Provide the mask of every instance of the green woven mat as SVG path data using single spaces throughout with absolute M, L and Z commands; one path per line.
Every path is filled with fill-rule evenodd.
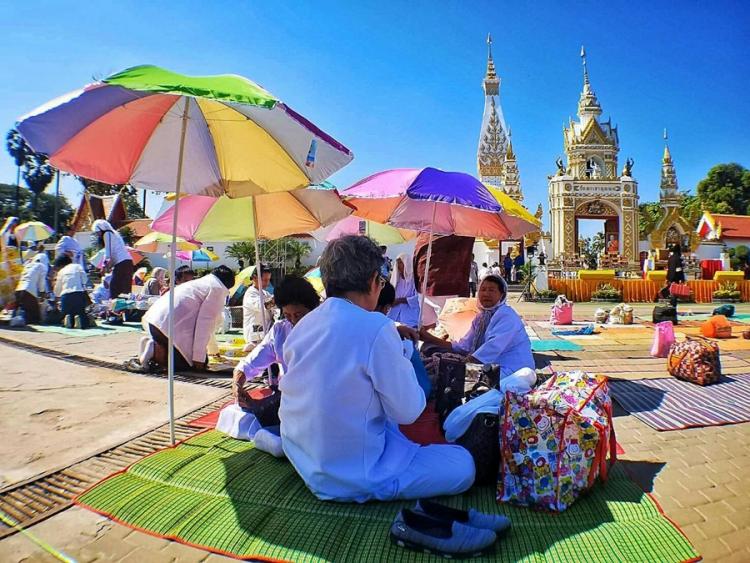
M 540 339 L 540 340 L 531 340 L 532 351 L 540 352 L 547 351 L 581 351 L 585 348 L 578 344 L 564 339 Z
M 246 558 L 255 557 L 294 561 L 330 561 L 343 562 L 376 561 L 424 563 L 443 559 L 393 546 L 388 539 L 389 525 L 402 503 L 345 504 L 319 501 L 308 491 L 289 463 L 253 449 L 253 444 L 231 439 L 216 431 L 205 432 L 178 446 L 140 460 L 123 473 L 112 476 L 77 498 L 79 504 L 113 517 L 130 526 L 201 547 Z M 683 561 L 697 556 L 688 542 L 658 510 L 655 504 L 616 467 L 609 481 L 579 501 L 563 514 L 551 514 L 497 504 L 493 488 L 476 488 L 467 494 L 442 501 L 457 507 L 474 507 L 487 512 L 503 512 L 513 519 L 513 531 L 497 545 L 492 556 L 478 561 L 580 562 Z
M 30 327 L 33 331 L 47 333 L 55 333 L 70 336 L 83 337 L 109 335 L 126 332 L 142 332 L 143 328 L 141 323 L 125 323 L 122 325 L 107 325 L 97 320 L 98 326 L 86 329 L 72 329 L 57 325 L 34 325 Z

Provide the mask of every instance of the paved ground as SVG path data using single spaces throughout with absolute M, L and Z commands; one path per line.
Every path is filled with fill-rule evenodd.
M 678 524 L 706 561 L 750 562 L 750 423 L 666 432 L 657 432 L 627 413 L 619 412 L 616 421 L 618 440 L 626 452 L 620 459 L 644 489 L 653 493 L 668 517 Z M 217 561 L 225 558 L 137 532 L 80 508 L 71 508 L 31 528 L 31 532 L 80 561 Z M 58 334 L 11 333 L 0 329 L 0 338 L 9 338 L 87 355 L 118 362 L 130 356 L 137 344 L 138 335 L 131 333 L 74 340 Z M 615 348 L 595 347 L 593 341 L 585 352 L 545 355 L 559 368 L 593 362 L 611 362 L 614 367 L 625 362 L 653 365 L 659 361 L 647 360 L 650 345 L 640 341 L 631 345 L 626 357 Z M 19 533 L 0 542 L 0 561 L 55 561 Z M 549 305 L 520 303 L 516 308 L 530 319 L 541 319 L 549 315 Z M 750 343 L 734 340 L 733 366 L 741 366 L 744 357 L 750 373 Z M 593 304 L 575 304 L 576 319 L 590 319 L 598 306 Z M 653 305 L 636 305 L 636 314 L 648 319 Z M 710 312 L 712 305 L 693 305 L 693 312 Z M 737 312 L 750 313 L 750 305 L 740 305 Z

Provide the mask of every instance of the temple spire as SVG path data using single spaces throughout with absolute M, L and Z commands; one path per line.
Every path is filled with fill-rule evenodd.
M 665 127 L 663 135 L 665 146 L 663 156 L 663 163 L 665 164 L 670 163 L 671 165 L 672 160 L 671 153 L 669 149 L 668 140 L 668 133 Z
M 584 122 L 593 117 L 598 117 L 602 112 L 601 108 L 594 92 L 591 87 L 589 79 L 586 56 L 585 47 L 582 45 L 580 55 L 582 60 L 584 84 L 579 100 L 578 109 L 578 114 Z
M 586 58 L 585 48 L 582 44 L 580 54 L 582 61 L 583 69 L 584 85 L 590 85 L 587 67 Z
M 668 135 L 665 128 L 663 136 L 665 145 L 662 163 L 662 168 L 660 186 L 660 199 L 664 207 L 677 206 L 680 202 L 676 172 L 669 148 L 668 143 Z
M 488 84 L 495 85 L 498 90 L 499 88 L 499 81 L 496 72 L 494 62 L 492 55 L 492 41 L 491 34 L 488 33 L 487 40 L 488 51 L 487 68 L 484 82 L 485 84 L 485 91 L 490 95 L 490 93 L 498 94 L 492 87 L 488 93 Z

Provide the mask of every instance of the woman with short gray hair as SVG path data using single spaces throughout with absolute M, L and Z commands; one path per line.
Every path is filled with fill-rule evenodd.
M 474 481 L 474 464 L 470 453 L 459 446 L 445 445 L 418 446 L 399 433 L 398 425 L 413 423 L 425 408 L 425 398 L 394 323 L 382 314 L 373 312 L 385 281 L 380 271 L 383 261 L 379 248 L 368 237 L 346 236 L 330 242 L 320 260 L 321 276 L 329 299 L 297 323 L 285 344 L 284 357 L 289 369 L 280 383 L 282 394 L 280 412 L 282 444 L 286 455 L 312 492 L 322 500 L 355 501 L 407 499 L 457 494 L 467 490 Z

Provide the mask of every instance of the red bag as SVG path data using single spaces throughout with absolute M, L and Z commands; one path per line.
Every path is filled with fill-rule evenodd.
M 671 283 L 669 289 L 671 295 L 677 297 L 690 297 L 690 289 L 687 284 Z

